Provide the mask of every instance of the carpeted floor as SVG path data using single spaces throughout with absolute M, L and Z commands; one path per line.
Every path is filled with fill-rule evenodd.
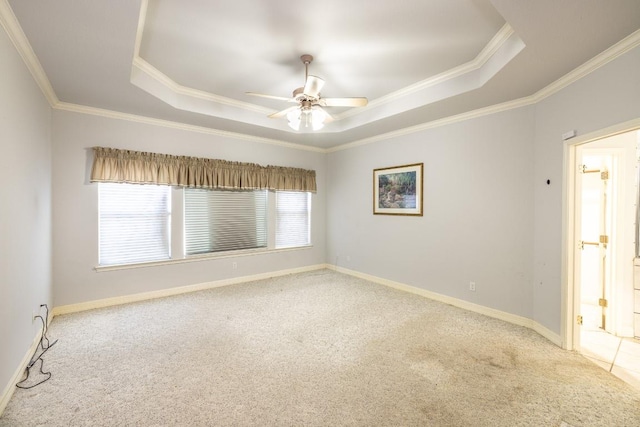
M 327 270 L 321 270 L 145 302 L 55 317 L 48 336 L 59 341 L 45 356 L 45 368 L 54 374 L 51 380 L 31 390 L 17 390 L 0 420 L 0 426 L 273 426 L 561 426 L 640 426 L 640 392 L 576 354 L 562 350 L 528 329 Z

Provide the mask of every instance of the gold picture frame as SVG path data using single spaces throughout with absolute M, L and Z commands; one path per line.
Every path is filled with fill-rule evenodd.
M 373 213 L 377 215 L 390 215 L 423 216 L 423 163 L 412 164 L 392 167 L 373 169 Z

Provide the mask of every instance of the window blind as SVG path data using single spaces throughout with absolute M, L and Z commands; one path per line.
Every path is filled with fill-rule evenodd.
M 310 222 L 311 198 L 309 192 L 296 192 L 276 191 L 276 248 L 305 246 L 310 244 Z
M 216 252 L 267 247 L 267 190 L 211 190 L 186 188 L 184 193 L 185 221 L 185 251 L 187 255 L 191 255 Z
M 165 186 L 112 183 L 99 183 L 99 265 L 111 265 L 164 260 L 170 258 L 170 222 L 171 214 L 170 207 L 171 187 Z

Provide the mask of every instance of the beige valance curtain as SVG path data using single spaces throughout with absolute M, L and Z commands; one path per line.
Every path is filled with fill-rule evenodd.
M 181 156 L 98 147 L 93 147 L 94 156 L 90 182 L 110 182 L 169 185 L 215 189 L 261 189 L 316 192 L 316 171 L 297 168 L 270 166 L 262 166 L 255 164 L 212 159 Z

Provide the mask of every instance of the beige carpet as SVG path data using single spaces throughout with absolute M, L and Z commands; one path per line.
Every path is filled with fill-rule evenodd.
M 49 338 L 60 340 L 45 356 L 45 367 L 54 374 L 51 380 L 31 390 L 17 390 L 0 420 L 0 426 L 272 426 L 561 426 L 640 426 L 640 392 L 578 355 L 560 349 L 530 330 L 334 272 L 322 270 L 141 303 L 56 317 L 50 328 Z

